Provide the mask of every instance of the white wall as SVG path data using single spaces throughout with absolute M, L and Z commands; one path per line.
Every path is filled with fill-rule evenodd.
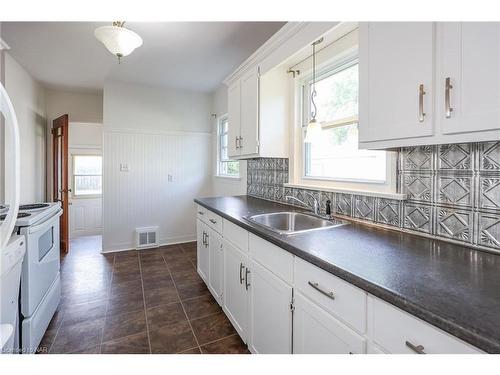
M 211 149 L 210 96 L 205 94 L 165 89 L 140 85 L 117 83 L 106 83 L 104 90 L 104 133 L 103 156 L 104 169 L 103 230 L 103 251 L 129 249 L 135 246 L 135 228 L 146 226 L 159 226 L 159 236 L 161 244 L 195 240 L 195 206 L 192 201 L 195 197 L 211 195 Z M 128 166 L 128 171 L 120 171 L 120 164 Z
M 19 124 L 21 144 L 21 184 L 20 188 L 21 198 L 21 203 L 30 203 L 45 201 L 45 182 L 46 170 L 45 166 L 46 150 L 45 142 L 46 128 L 45 92 L 39 83 L 19 64 L 7 53 L 5 57 L 5 86 L 13 104 Z M 7 145 L 6 152 L 7 159 L 9 154 L 9 148 Z M 6 185 L 5 194 L 10 194 Z
M 219 118 L 225 114 L 227 114 L 227 88 L 225 85 L 221 85 L 217 90 L 213 92 L 211 96 L 212 102 L 212 113 L 217 115 L 217 119 L 212 119 L 211 127 L 212 135 L 212 169 L 213 173 L 212 180 L 212 190 L 214 196 L 246 195 L 247 169 L 247 161 L 240 161 L 240 178 L 236 179 L 220 177 L 216 177 L 217 165 L 217 123 Z

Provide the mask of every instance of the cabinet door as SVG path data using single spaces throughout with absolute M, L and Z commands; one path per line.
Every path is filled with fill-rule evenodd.
M 500 129 L 500 22 L 469 22 L 459 23 L 438 23 L 438 58 L 437 81 L 438 92 L 437 103 L 439 122 L 443 134 L 462 133 Z M 446 81 L 449 77 L 451 87 L 448 91 L 449 105 L 453 111 L 447 111 Z
M 241 117 L 241 87 L 239 79 L 238 81 L 228 87 L 228 156 L 231 157 L 240 156 L 240 150 L 238 146 L 238 140 L 240 135 Z
M 430 22 L 408 22 L 402 23 L 377 22 L 360 24 L 359 67 L 360 74 L 359 79 L 360 90 L 359 109 L 359 142 L 366 142 L 405 138 L 429 136 L 433 134 L 433 106 L 434 88 L 433 79 L 435 24 Z M 422 85 L 425 94 L 421 94 L 420 85 Z
M 249 348 L 252 353 L 271 354 L 290 354 L 292 347 L 292 312 L 290 306 L 292 298 L 292 287 L 283 281 L 266 269 L 255 262 L 251 261 L 250 271 L 248 283 L 249 284 L 250 302 L 249 308 L 250 312 L 250 323 Z
M 295 306 L 293 324 L 293 352 L 304 354 L 347 354 L 352 353 L 357 354 L 364 353 L 366 345 L 365 339 L 340 322 L 320 307 L 303 296 L 300 292 L 296 292 L 295 298 Z
M 245 288 L 244 278 L 248 257 L 227 241 L 223 240 L 224 268 L 223 287 L 223 308 L 227 316 L 244 342 L 247 340 L 248 302 L 247 292 Z
M 206 283 L 208 282 L 209 262 L 209 249 L 208 245 L 209 241 L 208 234 L 208 226 L 199 219 L 197 219 L 197 269 L 200 276 Z
M 208 287 L 211 292 L 216 300 L 221 304 L 222 298 L 222 292 L 223 286 L 222 282 L 223 278 L 223 250 L 222 237 L 216 232 L 212 229 L 209 229 L 209 280 Z
M 259 108 L 259 73 L 258 69 L 254 69 L 241 77 L 241 127 L 240 150 L 241 155 L 247 155 L 258 154 L 258 150 Z

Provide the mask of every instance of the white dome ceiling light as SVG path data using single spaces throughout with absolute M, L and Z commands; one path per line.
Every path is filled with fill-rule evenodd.
M 143 44 L 142 38 L 137 34 L 131 30 L 124 27 L 124 21 L 116 21 L 110 26 L 103 26 L 96 29 L 94 33 L 95 37 L 114 55 L 118 57 L 118 61 L 120 64 L 121 58 L 128 55 Z

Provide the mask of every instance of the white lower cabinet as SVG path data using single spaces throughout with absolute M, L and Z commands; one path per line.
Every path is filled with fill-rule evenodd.
M 356 354 L 365 353 L 366 341 L 364 337 L 359 335 L 331 315 L 316 304 L 308 299 L 299 292 L 296 292 L 294 298 L 295 306 L 293 322 L 293 353 L 304 354 Z
M 223 240 L 224 273 L 223 280 L 223 309 L 227 316 L 244 342 L 247 342 L 248 318 L 248 298 L 245 281 L 245 276 L 248 276 L 245 271 L 248 264 L 248 256 L 239 250 L 227 240 Z
M 198 273 L 203 280 L 208 283 L 209 262 L 209 258 L 208 235 L 209 228 L 204 222 L 197 218 L 197 269 Z
M 222 305 L 223 285 L 223 247 L 222 236 L 216 232 L 212 229 L 208 229 L 209 257 L 209 264 L 208 283 L 208 287 L 211 292 L 216 300 Z
M 249 350 L 253 353 L 282 354 L 287 354 L 291 353 L 292 347 L 292 311 L 291 307 L 292 295 L 292 286 L 283 281 L 271 272 L 251 259 L 248 287 L 250 298 Z

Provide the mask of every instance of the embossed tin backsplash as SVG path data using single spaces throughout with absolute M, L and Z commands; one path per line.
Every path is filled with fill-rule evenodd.
M 321 202 L 321 212 L 325 211 L 326 201 L 331 200 L 334 214 L 353 217 L 371 222 L 457 241 L 484 248 L 500 251 L 500 142 L 481 143 L 459 144 L 402 148 L 399 152 L 398 168 L 399 188 L 400 192 L 407 194 L 407 200 L 403 201 L 323 191 L 284 187 L 289 175 L 288 159 L 264 158 L 249 160 L 247 172 L 247 194 L 261 198 L 301 206 L 296 202 L 285 202 L 285 196 L 290 195 L 310 203 L 309 192 Z

